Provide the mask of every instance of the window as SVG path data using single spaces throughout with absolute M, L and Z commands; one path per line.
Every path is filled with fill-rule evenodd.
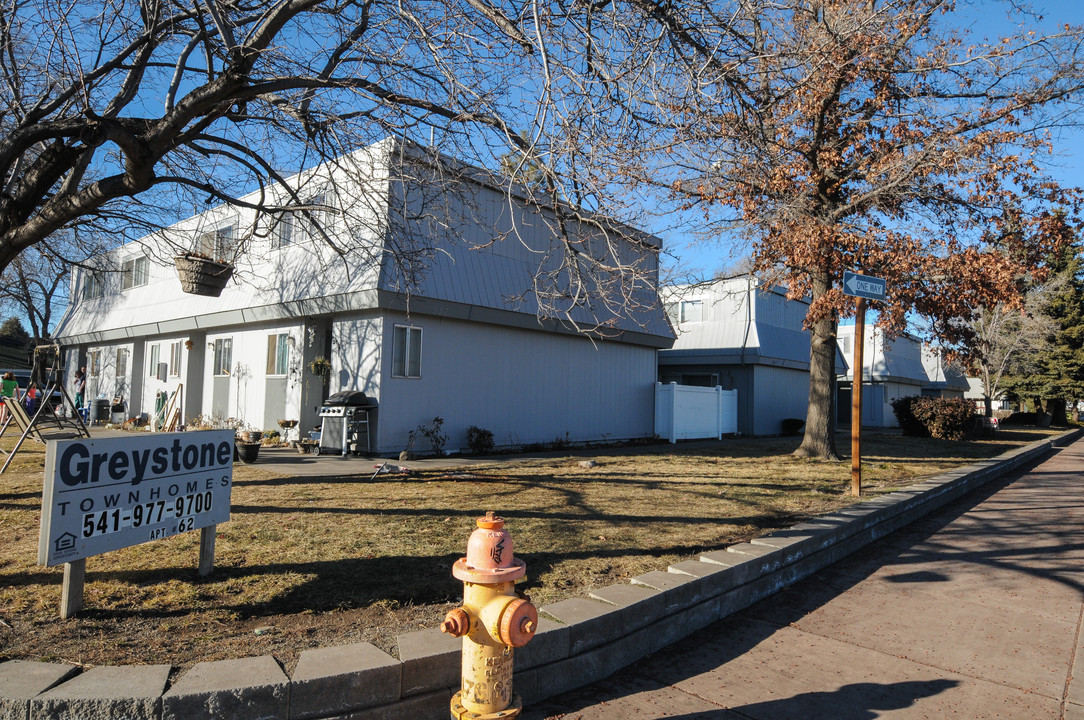
M 291 212 L 283 212 L 276 217 L 274 224 L 271 230 L 271 244 L 273 249 L 281 248 L 292 244 L 295 238 L 297 217 Z
M 703 301 L 699 300 L 692 300 L 688 301 L 682 301 L 680 305 L 680 322 L 701 322 L 703 319 Z
M 116 353 L 115 376 L 119 379 L 125 378 L 127 374 L 127 367 L 129 354 L 129 350 L 126 348 L 117 348 Z
M 328 227 L 331 217 L 331 213 L 329 208 L 330 198 L 327 189 L 322 189 L 304 199 L 303 205 L 308 213 L 301 216 L 309 236 L 313 238 L 322 237 L 319 228 L 323 228 L 324 232 L 328 232 Z
M 158 366 L 160 362 L 160 347 L 157 343 L 149 347 L 149 358 L 148 377 L 153 377 L 157 376 L 158 370 Z
M 200 234 L 197 241 L 196 252 L 220 262 L 228 262 L 233 260 L 233 254 L 236 230 L 232 223 Z
M 181 361 L 182 357 L 181 350 L 181 341 L 171 343 L 170 350 L 169 375 L 172 377 L 179 377 L 181 373 Z
M 148 280 L 148 262 L 145 255 L 125 261 L 122 266 L 122 290 L 147 284 Z
M 88 376 L 96 377 L 100 375 L 101 369 L 101 350 L 93 350 L 88 352 L 87 361 L 87 372 Z
M 288 371 L 289 351 L 289 334 L 273 334 L 268 336 L 268 347 L 266 375 L 286 375 Z
M 335 211 L 330 207 L 332 203 L 332 193 L 327 187 L 320 190 L 303 198 L 299 205 L 295 205 L 275 217 L 270 236 L 272 249 L 278 249 L 292 244 L 304 237 L 317 238 L 322 237 L 320 228 L 329 233 L 329 227 Z
M 714 387 L 720 384 L 718 375 L 709 373 L 683 373 L 680 380 L 680 384 L 688 386 L 705 387 Z
M 232 362 L 232 338 L 218 338 L 214 342 L 213 374 L 217 376 L 229 375 Z
M 83 288 L 83 299 L 93 299 L 102 297 L 104 293 L 104 279 L 100 272 L 91 270 L 87 270 L 84 275 Z
M 842 353 L 847 354 L 851 353 L 852 347 L 852 338 L 849 336 L 845 336 L 841 338 Z
M 422 328 L 395 325 L 394 329 L 392 361 L 392 375 L 396 377 L 419 378 L 420 374 L 421 342 Z

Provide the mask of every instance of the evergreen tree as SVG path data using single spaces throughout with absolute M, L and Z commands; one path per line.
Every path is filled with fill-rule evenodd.
M 12 315 L 0 325 L 0 338 L 10 344 L 27 345 L 30 341 L 30 336 L 27 332 L 18 318 Z
M 1067 424 L 1067 409 L 1072 407 L 1074 420 L 1079 416 L 1075 408 L 1078 401 L 1084 398 L 1084 258 L 1080 241 L 1066 245 L 1064 250 L 1049 259 L 1049 265 L 1056 280 L 1042 310 L 1043 314 L 1052 321 L 1051 328 L 1042 346 L 1029 356 L 1021 359 L 1006 383 L 1006 389 L 1020 400 L 1031 401 L 1037 411 L 1044 411 L 1052 416 L 1053 425 Z M 1055 217 L 1050 229 L 1052 233 L 1072 234 L 1073 230 L 1061 217 Z

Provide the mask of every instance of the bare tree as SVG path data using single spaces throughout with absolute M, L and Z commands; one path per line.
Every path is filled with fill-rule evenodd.
M 464 0 L 199 0 L 126 0 L 60 5 L 43 0 L 6 0 L 0 14 L 0 271 L 22 253 L 73 227 L 134 240 L 220 203 L 268 217 L 299 216 L 345 259 L 355 250 L 321 231 L 319 217 L 327 208 L 315 194 L 284 179 L 309 167 L 340 162 L 349 152 L 392 135 L 493 171 L 491 182 L 504 182 L 511 192 L 525 179 L 531 203 L 544 210 L 562 244 L 530 292 L 540 293 L 540 312 L 560 313 L 570 303 L 588 305 L 599 283 L 654 283 L 653 269 L 618 253 L 620 226 L 596 221 L 598 210 L 619 212 L 561 173 L 577 164 L 564 137 L 573 131 L 559 104 L 576 96 L 575 116 L 590 105 L 590 90 L 577 75 L 588 60 L 574 55 L 590 42 L 590 8 Z M 603 240 L 584 244 L 565 232 L 567 218 L 595 223 Z M 230 248 L 243 254 L 248 236 L 269 230 L 256 222 Z M 408 262 L 432 251 L 426 247 L 400 249 Z M 618 298 L 637 295 L 621 289 Z
M 1034 19 L 1012 2 L 1006 6 L 1024 26 L 1020 35 L 988 42 L 970 35 L 948 0 L 754 0 L 724 5 L 707 1 L 679 4 L 633 3 L 658 27 L 650 73 L 651 93 L 624 94 L 638 142 L 622 148 L 632 158 L 620 164 L 628 174 L 662 188 L 686 211 L 701 211 L 707 233 L 749 243 L 758 274 L 786 285 L 791 296 L 813 299 L 806 321 L 812 332 L 809 407 L 800 456 L 838 458 L 833 432 L 836 335 L 839 318 L 855 313 L 855 302 L 841 291 L 842 272 L 848 268 L 887 279 L 888 295 L 878 322 L 890 334 L 904 330 L 910 312 L 927 316 L 936 335 L 949 345 L 959 340 L 977 307 L 1020 307 L 1019 275 L 1038 274 L 1059 236 L 1040 231 L 1061 203 L 1074 218 L 1079 198 L 1061 189 L 1043 172 L 1042 158 L 1050 153 L 1048 130 L 1067 122 L 1078 105 L 1082 85 L 1081 28 L 1063 26 L 1051 33 L 1031 32 Z M 1006 241 L 1005 252 L 986 252 L 986 229 L 999 224 L 1005 206 L 1019 207 L 1022 232 Z
M 1064 283 L 1064 278 L 1056 277 L 1029 292 L 1022 308 L 1009 307 L 1002 303 L 990 308 L 982 307 L 975 312 L 971 325 L 975 345 L 970 364 L 977 372 L 983 386 L 984 414 L 992 417 L 992 401 L 1002 393 L 1001 380 L 1014 366 L 1019 370 L 1026 369 L 1028 361 L 1044 349 L 1057 323 L 1043 313 L 1043 308 L 1053 287 Z
M 104 250 L 108 246 L 101 237 L 87 236 L 74 230 L 63 230 L 53 235 L 48 242 L 32 246 L 16 256 L 0 275 L 0 308 L 28 319 L 32 340 L 39 341 L 49 338 L 58 316 L 69 300 L 72 267 L 85 265 L 91 258 Z

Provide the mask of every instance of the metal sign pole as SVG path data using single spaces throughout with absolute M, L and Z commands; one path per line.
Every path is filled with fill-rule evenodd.
M 854 358 L 852 372 L 851 451 L 852 456 L 851 477 L 852 485 L 851 494 L 857 498 L 861 493 L 861 449 L 862 396 L 864 335 L 866 304 L 866 298 L 859 297 L 857 301 L 855 328 Z

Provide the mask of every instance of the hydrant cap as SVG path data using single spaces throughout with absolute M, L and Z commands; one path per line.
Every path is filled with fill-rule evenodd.
M 492 511 L 487 511 L 485 516 L 477 518 L 476 523 L 477 527 L 481 529 L 492 529 L 497 530 L 502 529 L 505 523 L 504 519 L 498 516 Z
M 519 579 L 526 574 L 525 564 L 513 556 L 513 543 L 511 535 L 504 527 L 504 519 L 490 511 L 476 520 L 477 527 L 472 533 L 468 541 L 466 557 L 459 560 L 453 565 L 453 577 L 470 582 L 504 582 Z

